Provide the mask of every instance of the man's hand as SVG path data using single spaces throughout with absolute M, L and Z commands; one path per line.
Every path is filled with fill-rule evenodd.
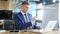
M 42 29 L 42 27 L 38 26 L 35 27 L 38 29 Z
M 29 29 L 27 30 L 32 29 L 32 26 L 26 28 Z
M 35 22 L 37 17 L 37 16 L 33 18 L 32 17 L 32 22 Z

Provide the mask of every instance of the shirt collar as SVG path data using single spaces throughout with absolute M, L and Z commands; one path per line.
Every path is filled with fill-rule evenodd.
M 23 12 L 23 11 L 20 12 L 24 15 L 24 14 L 28 14 Z

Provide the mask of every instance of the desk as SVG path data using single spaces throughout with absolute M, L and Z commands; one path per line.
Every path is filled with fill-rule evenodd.
M 19 31 L 18 34 L 39 34 L 41 33 L 32 32 L 31 30 L 27 30 L 27 32 L 25 32 L 22 30 L 23 31 Z
M 29 30 L 26 32 L 22 31 L 22 30 L 18 32 L 14 32 L 10 33 L 7 29 L 7 31 L 3 33 L 0 33 L 1 34 L 40 34 L 42 33 L 31 32 L 33 31 Z M 43 33 L 41 34 L 60 34 L 60 31 L 52 31 Z
M 40 33 L 32 32 L 31 30 L 26 32 L 20 31 L 18 32 L 21 32 L 17 34 L 60 34 L 60 31 L 56 30 L 48 32 L 42 33 L 38 32 Z
M 51 32 L 41 33 L 44 34 L 60 34 L 60 31 L 49 31 Z
M 0 34 L 9 34 L 9 30 L 6 30 L 6 32 L 0 32 Z

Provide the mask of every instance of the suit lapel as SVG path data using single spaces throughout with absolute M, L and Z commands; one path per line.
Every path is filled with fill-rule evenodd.
M 21 12 L 18 14 L 19 19 L 24 23 L 25 23 L 24 17 Z
M 29 14 L 27 14 L 27 15 L 29 19 L 30 22 L 31 20 L 31 19 Z

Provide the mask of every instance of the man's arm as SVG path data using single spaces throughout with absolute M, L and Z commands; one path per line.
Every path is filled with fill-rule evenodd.
M 21 22 L 23 21 L 19 20 L 20 19 L 16 16 L 18 15 L 14 15 L 14 21 L 16 25 L 17 29 L 25 29 L 26 27 L 26 25 Z

